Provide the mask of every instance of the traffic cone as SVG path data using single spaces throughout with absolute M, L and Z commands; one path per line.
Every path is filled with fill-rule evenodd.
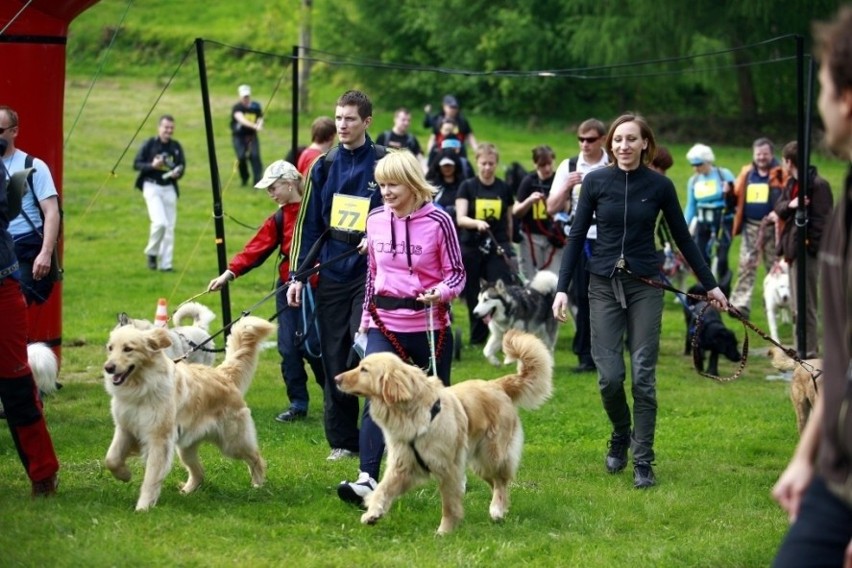
M 155 326 L 164 328 L 167 327 L 168 319 L 167 302 L 165 298 L 159 298 L 155 318 Z

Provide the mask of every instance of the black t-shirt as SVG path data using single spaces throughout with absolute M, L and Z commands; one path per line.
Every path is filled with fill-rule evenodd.
M 460 186 L 456 197 L 468 200 L 468 217 L 487 221 L 494 238 L 507 252 L 511 251 L 510 240 L 508 233 L 507 219 L 510 214 L 513 202 L 509 187 L 504 181 L 498 178 L 489 186 L 483 185 L 478 177 L 465 180 Z M 461 229 L 460 236 L 462 244 L 475 245 L 480 241 L 480 234 L 477 230 Z
M 530 232 L 536 234 L 542 234 L 550 236 L 553 232 L 553 221 L 547 212 L 546 199 L 533 204 L 527 212 L 521 219 L 522 229 L 524 233 Z M 549 194 L 555 175 L 555 174 L 544 180 L 541 180 L 536 172 L 532 172 L 523 178 L 518 188 L 517 201 L 522 202 L 528 198 L 533 192 L 541 192 L 545 197 Z
M 416 156 L 422 154 L 422 150 L 418 141 L 414 135 L 410 133 L 399 135 L 391 130 L 380 133 L 376 140 L 376 144 L 382 145 L 386 147 L 396 149 L 407 148 Z
M 251 101 L 248 106 L 238 102 L 232 107 L 230 124 L 233 135 L 238 136 L 253 136 L 258 132 L 254 129 L 248 128 L 237 122 L 233 115 L 240 111 L 249 122 L 255 122 L 263 116 L 261 105 L 255 101 Z

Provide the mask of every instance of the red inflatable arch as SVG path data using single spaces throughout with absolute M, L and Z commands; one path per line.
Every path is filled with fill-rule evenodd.
M 0 30 L 6 29 L 0 36 L 0 104 L 8 105 L 17 111 L 22 126 L 15 145 L 44 160 L 50 169 L 60 195 L 62 195 L 63 163 L 63 124 L 67 34 L 70 21 L 99 0 L 1 0 L 0 5 Z M 49 343 L 59 355 L 62 335 L 62 285 L 58 283 L 45 305 L 30 308 L 30 339 Z M 61 254 L 63 242 L 60 238 L 59 249 Z

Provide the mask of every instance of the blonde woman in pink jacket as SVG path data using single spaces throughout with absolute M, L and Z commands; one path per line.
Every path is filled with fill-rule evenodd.
M 463 291 L 466 278 L 455 226 L 450 216 L 432 202 L 436 189 L 427 182 L 417 159 L 407 149 L 390 153 L 376 164 L 375 178 L 381 189 L 384 205 L 371 211 L 368 216 L 365 249 L 368 261 L 364 308 L 359 334 L 367 334 L 365 353 L 390 352 L 438 377 L 449 386 L 453 344 L 449 308 L 450 302 Z M 381 430 L 372 420 L 368 401 L 364 407 L 360 432 L 360 473 L 355 482 L 343 481 L 338 487 L 338 495 L 343 500 L 360 506 L 376 486 L 385 445 Z

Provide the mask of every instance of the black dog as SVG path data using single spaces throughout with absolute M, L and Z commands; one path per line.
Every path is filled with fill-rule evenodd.
M 685 345 L 685 354 L 692 354 L 693 338 L 695 332 L 698 314 L 705 310 L 697 343 L 699 366 L 699 371 L 704 371 L 705 354 L 709 351 L 709 362 L 706 370 L 709 374 L 718 375 L 718 364 L 719 354 L 723 355 L 732 362 L 740 362 L 742 357 L 738 347 L 738 342 L 734 332 L 726 328 L 719 313 L 711 308 L 704 310 L 707 302 L 699 301 L 688 298 L 685 310 L 685 316 L 687 331 Z M 692 294 L 704 294 L 704 289 L 699 285 L 694 285 L 687 291 Z

